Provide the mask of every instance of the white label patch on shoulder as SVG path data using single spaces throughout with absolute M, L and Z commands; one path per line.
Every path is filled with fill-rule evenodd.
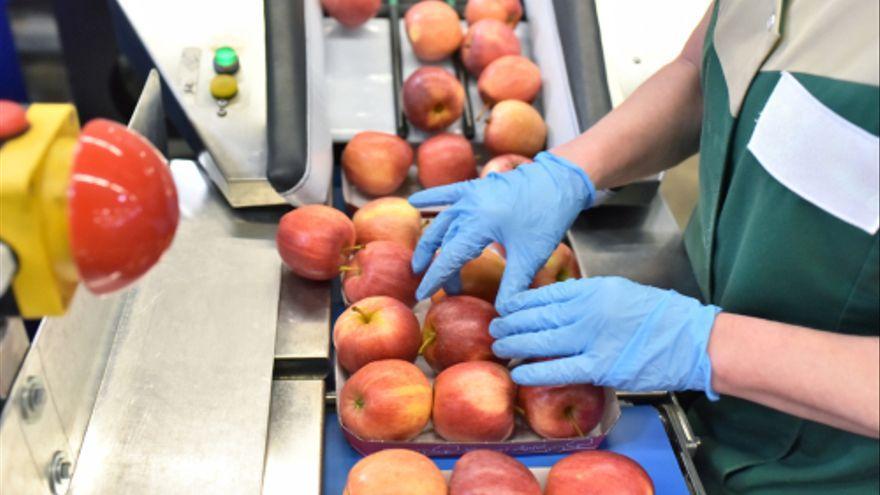
M 784 71 L 759 117 L 748 148 L 770 175 L 799 196 L 832 215 L 870 234 L 876 233 L 880 227 L 880 139 L 837 114 L 817 99 L 790 74 Z

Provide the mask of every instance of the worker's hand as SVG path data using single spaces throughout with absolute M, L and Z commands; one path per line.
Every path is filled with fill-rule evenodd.
M 512 372 L 513 380 L 522 385 L 557 385 L 573 383 L 590 383 L 630 391 L 671 390 L 701 390 L 715 400 L 718 395 L 711 389 L 711 365 L 707 349 L 710 332 L 720 308 L 704 305 L 695 299 L 667 290 L 641 285 L 620 277 L 596 277 L 563 282 L 524 292 L 501 304 L 498 311 L 504 316 L 491 322 L 490 332 L 497 340 L 492 347 L 495 354 L 503 358 L 560 358 L 518 366 Z
M 556 247 L 567 230 L 582 210 L 591 206 L 595 192 L 594 185 L 582 169 L 566 160 L 545 152 L 535 156 L 535 162 L 518 166 L 515 170 L 501 174 L 492 173 L 487 178 L 443 186 L 416 193 L 408 199 L 416 207 L 452 205 L 435 219 L 425 231 L 414 253 L 412 264 L 414 272 L 420 273 L 429 268 L 415 294 L 419 300 L 427 298 L 445 284 L 454 292 L 458 273 L 463 265 L 480 254 L 484 247 L 494 241 L 501 243 L 506 251 L 507 263 L 496 301 L 503 301 L 528 288 L 534 276 Z M 432 258 L 439 247 L 440 252 L 432 264 Z

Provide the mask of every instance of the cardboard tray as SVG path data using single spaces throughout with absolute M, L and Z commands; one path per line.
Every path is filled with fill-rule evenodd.
M 497 450 L 511 455 L 561 453 L 597 449 L 621 415 L 620 405 L 613 390 L 605 388 L 605 410 L 599 424 L 585 436 L 561 439 L 545 439 L 536 434 L 527 424 L 523 417 L 517 413 L 514 431 L 510 438 L 501 442 L 477 442 L 463 443 L 447 441 L 435 433 L 431 423 L 415 438 L 409 441 L 379 441 L 360 438 L 346 428 L 342 423 L 339 415 L 340 428 L 351 446 L 362 455 L 368 455 L 383 449 L 396 448 L 405 448 L 417 451 L 432 457 L 457 456 L 469 451 L 479 449 Z M 341 390 L 349 376 L 334 359 L 334 368 L 337 390 Z M 421 326 L 431 301 L 422 301 L 415 306 L 414 310 Z M 428 377 L 432 384 L 435 374 L 423 357 L 419 356 L 415 363 Z M 336 395 L 338 411 L 340 393 Z

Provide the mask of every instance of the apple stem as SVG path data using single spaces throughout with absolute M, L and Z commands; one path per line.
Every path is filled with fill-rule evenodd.
M 421 345 L 418 351 L 418 355 L 422 355 L 428 346 L 430 346 L 436 339 L 436 332 L 426 331 Z
M 364 323 L 369 323 L 371 318 L 372 314 L 366 312 L 360 308 L 356 306 L 352 306 L 351 309 L 355 312 L 362 316 L 363 320 L 364 318 Z
M 342 252 L 345 253 L 354 253 L 365 248 L 365 244 L 360 244 L 356 245 L 343 247 Z
M 360 274 L 360 270 L 359 267 L 356 267 L 348 265 L 344 265 L 339 267 L 339 271 L 344 273 L 345 272 L 355 272 L 356 274 Z
M 525 409 L 519 406 L 515 406 L 515 412 L 521 415 L 522 416 L 526 416 L 526 412 Z
M 569 421 L 579 437 L 586 436 L 582 430 L 577 423 L 573 415 L 571 408 L 568 408 L 565 413 L 566 417 Z

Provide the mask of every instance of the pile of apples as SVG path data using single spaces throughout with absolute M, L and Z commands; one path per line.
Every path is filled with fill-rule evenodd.
M 534 431 L 547 438 L 584 437 L 600 422 L 604 409 L 604 390 L 587 384 L 558 387 L 515 387 L 505 361 L 497 358 L 490 349 L 494 341 L 489 332 L 489 323 L 498 316 L 493 305 L 506 264 L 502 247 L 494 243 L 461 269 L 462 295 L 435 294 L 421 326 L 413 308 L 420 277 L 412 272 L 411 259 L 422 230 L 422 215 L 403 198 L 387 197 L 371 201 L 349 218 L 342 212 L 324 205 L 305 205 L 282 216 L 276 240 L 282 260 L 296 275 L 313 280 L 328 280 L 341 274 L 343 295 L 350 305 L 335 321 L 333 336 L 338 363 L 350 375 L 339 395 L 340 418 L 347 429 L 364 440 L 409 441 L 421 433 L 432 419 L 434 432 L 452 442 L 500 442 L 508 438 L 514 430 L 516 411 L 520 412 Z M 535 288 L 580 274 L 570 247 L 561 243 L 533 280 Z M 420 354 L 436 375 L 433 382 L 414 362 Z
M 494 158 L 484 165 L 482 174 L 511 170 L 544 148 L 548 128 L 540 114 L 531 104 L 541 89 L 541 73 L 536 64 L 521 55 L 521 46 L 513 30 L 524 13 L 519 0 L 469 0 L 464 13 L 469 27 L 464 33 L 457 11 L 442 0 L 424 0 L 408 8 L 404 18 L 406 32 L 415 55 L 424 62 L 433 63 L 458 55 L 465 68 L 477 81 L 479 93 L 489 112 L 484 134 L 484 146 Z M 402 98 L 404 113 L 411 124 L 424 131 L 438 133 L 424 141 L 415 153 L 410 144 L 396 135 L 374 131 L 361 132 L 354 136 L 343 152 L 342 163 L 347 179 L 362 192 L 375 196 L 391 194 L 403 184 L 415 158 L 419 183 L 426 188 L 477 178 L 477 160 L 470 142 L 464 136 L 444 131 L 462 116 L 466 90 L 456 76 L 442 67 L 428 65 L 417 69 L 404 81 Z M 374 15 L 380 3 L 364 0 L 324 0 L 325 9 L 344 24 L 357 12 L 364 21 Z
M 344 495 L 478 495 L 494 494 L 515 495 L 542 495 L 541 485 L 532 472 L 520 462 L 505 454 L 489 450 L 475 450 L 464 455 L 455 464 L 448 484 L 443 474 L 430 459 L 416 452 L 400 449 L 388 449 L 368 456 L 358 462 L 349 473 Z M 557 462 L 548 473 L 543 495 L 654 495 L 653 481 L 640 465 L 628 457 L 608 451 L 588 451 L 570 455 Z

